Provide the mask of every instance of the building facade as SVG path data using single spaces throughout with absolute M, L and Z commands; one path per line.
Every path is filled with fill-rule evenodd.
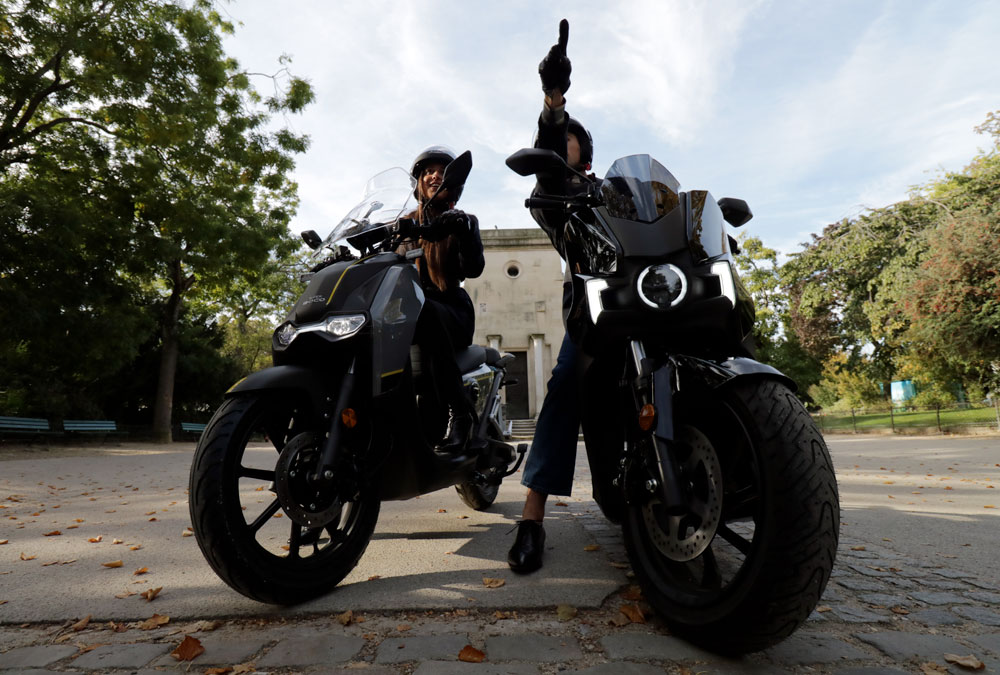
M 516 358 L 508 374 L 519 382 L 504 389 L 507 419 L 523 419 L 536 417 L 545 394 L 545 386 L 558 353 L 564 332 L 562 320 L 562 262 L 544 231 L 537 228 L 485 230 L 481 232 L 486 264 L 483 274 L 479 278 L 466 280 L 464 285 L 476 309 L 476 329 L 474 342 L 513 354 Z

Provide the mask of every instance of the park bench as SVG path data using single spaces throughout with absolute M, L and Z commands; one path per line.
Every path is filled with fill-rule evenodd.
M 111 420 L 64 420 L 63 425 L 64 431 L 70 434 L 96 434 L 104 435 L 117 434 L 125 434 L 126 432 L 118 430 L 116 422 Z
M 194 423 L 182 422 L 180 426 L 183 434 L 195 434 L 199 437 L 204 431 L 207 425 L 203 423 Z
M 27 418 L 0 416 L 0 436 L 12 435 L 34 437 L 58 433 L 51 430 L 48 420 L 40 418 Z

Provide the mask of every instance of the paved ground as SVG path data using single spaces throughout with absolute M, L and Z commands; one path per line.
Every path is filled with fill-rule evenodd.
M 774 649 L 733 661 L 708 654 L 672 637 L 647 607 L 645 623 L 630 622 L 620 607 L 643 604 L 630 586 L 619 531 L 602 519 L 588 495 L 586 464 L 581 465 L 574 497 L 551 509 L 546 568 L 527 578 L 512 576 L 503 561 L 523 493 L 515 482 L 504 486 L 494 512 L 482 514 L 464 508 L 450 489 L 407 502 L 386 505 L 373 545 L 344 586 L 325 598 L 291 610 L 277 610 L 246 601 L 216 580 L 200 557 L 192 537 L 182 536 L 188 523 L 184 490 L 191 447 L 126 447 L 17 454 L 0 451 L 0 539 L 0 597 L 0 672 L 176 672 L 178 668 L 218 672 L 415 673 L 578 673 L 627 675 L 653 673 L 874 673 L 974 672 L 948 662 L 946 655 L 974 656 L 988 672 L 1000 672 L 1000 580 L 996 562 L 999 498 L 993 497 L 1000 475 L 1000 438 L 946 439 L 830 437 L 840 480 L 845 523 L 837 567 L 821 606 L 802 630 Z M 191 663 L 180 663 L 168 655 L 190 634 L 206 650 Z M 152 603 L 131 593 L 163 586 Z M 165 625 L 142 630 L 154 613 L 170 619 Z M 485 655 L 482 663 L 461 662 L 457 655 L 465 653 Z M 505 579 L 502 588 L 485 588 L 482 577 Z M 123 567 L 103 567 L 120 558 Z

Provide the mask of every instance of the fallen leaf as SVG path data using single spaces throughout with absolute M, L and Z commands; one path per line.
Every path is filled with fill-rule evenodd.
M 352 622 L 353 618 L 353 610 L 348 610 L 336 616 L 336 620 L 343 626 L 348 626 Z
M 156 598 L 162 590 L 162 587 L 158 587 L 153 589 L 148 589 L 145 591 L 138 594 L 150 602 Z
M 983 670 L 986 665 L 973 655 L 961 656 L 947 653 L 943 655 L 946 662 L 955 664 L 963 668 L 974 670 Z
M 204 670 L 205 675 L 224 675 L 233 671 L 233 667 L 214 667 Z
M 832 611 L 832 608 L 829 606 L 822 605 L 824 606 L 820 606 L 816 607 L 815 611 L 819 613 L 823 613 Z
M 59 536 L 63 533 L 59 530 L 55 530 L 42 535 L 47 537 L 50 536 Z
M 254 672 L 256 669 L 255 663 L 246 663 L 235 666 L 232 671 L 236 675 L 240 675 L 244 673 Z
M 219 620 L 203 620 L 192 625 L 189 630 L 192 632 L 210 632 L 215 630 L 222 626 L 223 622 Z
M 493 615 L 497 620 L 516 619 L 517 617 L 517 611 L 506 611 L 496 610 Z
M 142 545 L 134 545 L 129 547 L 129 550 L 134 551 L 140 550 L 142 547 Z
M 447 513 L 447 510 L 442 508 L 437 510 L 438 513 Z
M 400 632 L 404 632 L 408 631 L 412 629 L 412 626 L 408 624 L 399 624 L 396 629 Z
M 646 623 L 645 618 L 641 610 L 637 604 L 631 604 L 629 605 L 624 605 L 620 607 L 620 611 L 628 617 L 631 622 L 636 623 Z
M 198 656 L 205 652 L 205 649 L 202 645 L 199 640 L 189 635 L 188 634 L 170 655 L 178 661 L 191 661 Z
M 467 515 L 463 515 L 465 514 L 458 516 L 458 519 L 467 519 L 470 517 Z
M 117 633 L 125 632 L 128 630 L 128 626 L 124 623 L 117 623 L 113 621 L 108 622 L 108 628 Z
M 469 645 L 465 645 L 458 655 L 460 661 L 472 663 L 480 663 L 484 661 L 486 657 L 485 653 Z
M 156 516 L 148 519 L 148 522 L 156 522 L 157 520 Z
M 5 539 L 1 540 L 0 541 L 0 545 L 3 545 L 8 544 L 9 540 Z
M 567 507 L 569 505 L 565 502 L 561 501 L 555 503 L 555 506 Z
M 909 610 L 899 606 L 890 607 L 890 611 L 898 615 L 907 615 L 910 613 Z
M 139 624 L 138 628 L 142 630 L 150 630 L 165 625 L 170 622 L 170 617 L 153 613 L 153 616 Z
M 984 505 L 983 509 L 984 508 L 989 509 L 994 509 L 997 507 L 994 505 Z
M 20 552 L 20 559 L 23 561 L 27 561 L 36 559 L 38 557 L 35 555 L 27 556 L 24 552 Z
M 87 616 L 72 624 L 69 628 L 74 631 L 78 632 L 86 628 L 89 623 L 92 616 L 88 614 Z
M 189 537 L 194 535 L 193 531 L 189 528 L 182 532 L 182 537 Z
M 482 580 L 484 586 L 488 588 L 497 588 L 501 587 L 505 585 L 505 579 L 501 578 L 495 578 L 483 577 Z
M 114 597 L 121 599 L 123 599 L 129 597 L 133 595 L 138 595 L 136 594 L 138 593 L 127 590 L 126 590 L 121 593 L 115 595 Z
M 145 574 L 149 571 L 147 567 L 143 567 L 138 569 L 133 573 L 136 576 Z
M 943 489 L 948 490 L 953 490 L 953 487 L 951 486 L 947 486 Z
M 6 604 L 10 601 L 5 600 L 1 600 L 3 601 L 0 601 L 0 605 Z
M 147 512 L 143 515 L 150 516 L 155 515 L 156 513 L 156 511 L 149 511 L 151 512 Z
M 600 545 L 595 544 L 591 544 L 584 547 L 583 550 L 588 552 L 592 552 L 600 550 Z
M 862 545 L 858 545 L 860 546 L 854 546 L 850 548 L 850 550 L 855 551 L 866 551 L 866 547 Z
M 894 482 L 896 481 L 883 481 L 883 483 L 881 484 L 890 485 L 894 484 Z
M 124 543 L 123 540 L 122 540 L 115 538 L 114 540 L 113 538 L 112 544 L 116 544 L 115 545 Z
M 373 581 L 381 578 L 380 575 L 373 575 L 367 578 L 368 581 Z
M 932 662 L 928 662 L 920 665 L 922 675 L 938 675 L 943 673 L 946 674 L 949 672 L 948 668 Z
M 101 535 L 87 539 L 89 543 L 99 543 L 101 542 L 103 537 Z
M 105 643 L 98 643 L 90 645 L 86 645 L 78 643 L 75 644 L 80 650 L 76 656 L 79 656 L 86 653 L 105 645 Z
M 639 586 L 632 584 L 622 594 L 623 599 L 630 600 L 628 601 L 636 602 L 643 599 L 642 591 Z
M 123 560 L 114 561 L 102 563 L 103 566 L 109 568 L 119 568 L 123 566 Z
M 86 521 L 84 519 L 76 518 L 78 519 L 74 519 L 74 522 L 78 523 L 82 523 Z
M 576 617 L 578 612 L 577 608 L 567 605 L 559 605 L 557 608 L 557 616 L 560 621 L 568 621 Z

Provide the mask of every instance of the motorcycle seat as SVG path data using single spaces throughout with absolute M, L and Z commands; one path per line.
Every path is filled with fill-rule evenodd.
M 460 351 L 456 352 L 455 356 L 460 372 L 465 373 L 469 372 L 477 368 L 481 365 L 487 362 L 487 353 L 488 349 L 478 345 L 472 345 Z M 497 350 L 489 350 L 494 352 Z

